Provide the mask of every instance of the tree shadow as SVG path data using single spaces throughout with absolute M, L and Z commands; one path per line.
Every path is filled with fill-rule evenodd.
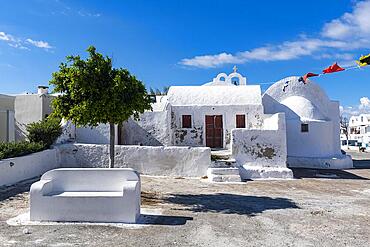
M 290 168 L 293 172 L 294 178 L 298 179 L 305 178 L 312 178 L 333 179 L 354 179 L 365 180 L 369 180 L 368 178 L 362 177 L 345 170 L 325 169 L 319 169 L 299 168 Z
M 254 216 L 267 210 L 287 209 L 291 208 L 296 209 L 300 209 L 292 200 L 285 198 L 274 198 L 263 196 L 252 196 L 233 194 L 218 193 L 214 194 L 202 194 L 198 195 L 186 194 L 173 194 L 163 200 L 174 204 L 179 204 L 187 207 L 179 210 L 186 210 L 194 212 L 208 212 L 228 214 L 234 214 Z
M 151 225 L 164 225 L 169 226 L 184 225 L 189 220 L 193 220 L 193 217 L 177 216 L 159 215 L 141 214 L 140 217 L 138 224 Z
M 122 128 L 124 129 L 123 134 L 123 145 L 133 145 L 154 146 L 163 146 L 163 144 L 158 140 L 157 140 L 155 136 L 147 130 L 140 126 L 138 122 L 132 119 L 130 119 L 123 123 Z M 155 133 L 155 129 L 153 127 L 151 131 Z

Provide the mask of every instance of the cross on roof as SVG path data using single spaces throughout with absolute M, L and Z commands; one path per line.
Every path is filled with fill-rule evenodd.
M 236 73 L 238 68 L 236 67 L 238 66 L 234 65 L 233 70 L 234 73 Z

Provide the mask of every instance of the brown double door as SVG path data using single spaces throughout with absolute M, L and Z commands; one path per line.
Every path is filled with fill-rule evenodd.
M 212 148 L 222 148 L 223 146 L 223 124 L 222 115 L 207 115 L 205 116 L 206 130 L 206 146 Z

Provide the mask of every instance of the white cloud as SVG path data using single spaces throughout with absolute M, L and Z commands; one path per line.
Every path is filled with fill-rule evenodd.
M 230 54 L 224 53 L 219 53 L 221 54 L 213 55 L 197 56 L 193 58 L 189 59 L 183 59 L 181 62 L 182 65 L 200 67 L 216 67 L 223 64 L 235 63 L 239 63 L 242 62 L 238 60 L 241 58 L 238 58 Z
M 99 13 L 95 13 L 84 10 L 81 10 L 77 11 L 77 13 L 79 16 L 86 17 L 99 17 L 102 15 Z
M 353 61 L 353 59 L 355 56 L 354 54 L 350 53 L 338 53 L 340 54 L 332 53 L 325 53 L 315 56 L 316 58 L 321 59 L 321 58 L 326 59 L 335 59 L 345 61 L 352 61 L 350 62 L 355 63 L 355 61 Z M 346 66 L 348 65 L 344 65 L 341 61 L 341 65 Z
M 359 109 L 370 109 L 370 99 L 367 97 L 362 97 L 361 99 L 360 97 L 360 102 Z
M 349 116 L 358 115 L 364 113 L 370 114 L 370 101 L 369 97 L 364 97 L 366 96 L 362 97 L 361 97 L 359 101 L 359 104 L 354 106 L 340 106 L 340 110 L 341 114 Z
M 4 32 L 0 32 L 0 40 L 7 41 L 9 42 L 14 40 L 14 39 L 11 35 L 7 34 Z
M 294 41 L 288 41 L 276 46 L 266 46 L 254 49 L 250 51 L 245 51 L 234 54 L 223 53 L 212 55 L 197 56 L 193 58 L 187 58 L 180 61 L 182 65 L 204 68 L 220 66 L 226 64 L 239 64 L 254 60 L 265 61 L 281 61 L 294 59 L 310 55 L 324 48 L 333 48 L 340 49 L 346 46 L 346 43 L 342 41 L 326 41 L 318 39 L 310 39 L 303 36 L 300 40 Z
M 352 13 L 346 13 L 339 18 L 331 21 L 324 26 L 322 31 L 322 35 L 329 38 L 336 39 L 341 39 L 366 38 L 370 38 L 370 0 L 365 0 L 367 1 L 362 1 L 355 4 L 354 8 Z
M 50 49 L 52 48 L 48 42 L 42 41 L 35 41 L 29 38 L 25 40 L 27 41 L 25 42 L 27 42 L 39 48 Z
M 34 46 L 38 48 L 49 49 L 53 48 L 48 42 L 44 41 L 36 41 L 29 38 L 25 40 L 22 39 L 6 33 L 4 32 L 0 32 L 0 41 L 6 42 L 8 45 L 14 48 L 26 50 L 30 50 L 29 45 L 30 45 Z
M 23 43 L 19 42 L 16 42 L 18 43 L 9 43 L 8 45 L 14 48 L 20 49 L 23 50 L 30 50 L 29 48 L 21 44 Z
M 4 32 L 0 32 L 0 41 L 2 41 L 6 42 L 9 46 L 20 49 L 29 49 L 23 45 L 21 40 L 20 39 L 15 37 L 12 35 L 8 34 Z
M 319 59 L 327 58 L 339 59 L 343 61 L 347 64 L 352 64 L 353 59 L 353 55 L 347 52 L 356 49 L 370 47 L 370 0 L 365 0 L 355 4 L 352 13 L 346 13 L 339 18 L 331 21 L 324 25 L 321 31 L 321 35 L 315 38 L 311 37 L 302 36 L 295 40 L 291 41 L 285 41 L 280 44 L 258 47 L 254 49 L 231 54 L 225 52 L 217 54 L 211 54 L 182 59 L 179 63 L 183 65 L 203 68 L 207 68 L 221 66 L 227 64 L 239 64 L 251 61 L 280 61 L 296 59 L 306 56 L 312 56 Z

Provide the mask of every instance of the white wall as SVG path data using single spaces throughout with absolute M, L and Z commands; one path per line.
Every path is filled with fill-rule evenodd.
M 4 95 L 0 94 L 0 142 L 8 142 L 14 141 L 15 130 L 14 115 L 14 105 L 15 97 L 13 96 Z
M 24 156 L 19 157 L 0 160 L 0 186 L 9 185 L 28 179 L 42 175 L 45 172 L 49 170 L 54 169 L 59 167 L 58 154 L 56 149 L 50 149 L 44 151 Z
M 263 96 L 264 111 L 268 114 L 280 112 L 284 112 L 286 116 L 287 142 L 288 156 L 300 157 L 317 158 L 337 157 L 341 155 L 340 148 L 339 104 L 339 101 L 331 101 L 320 87 L 316 84 L 312 82 L 305 84 L 298 81 L 298 77 L 289 77 L 274 84 L 269 88 Z M 301 123 L 305 123 L 309 125 L 309 132 L 301 132 Z M 285 81 L 289 81 L 288 87 L 286 87 L 285 92 L 282 89 Z
M 10 142 L 14 141 L 15 130 L 14 117 L 14 111 L 10 110 L 7 109 L 7 110 L 0 109 L 0 142 Z
M 15 112 L 13 111 L 9 111 L 8 114 L 8 141 L 11 142 L 15 141 Z
M 170 145 L 170 136 L 169 131 L 171 123 L 170 112 L 165 110 L 166 111 L 146 112 L 140 115 L 139 122 L 131 119 L 123 123 L 122 130 L 123 128 L 123 143 L 127 145 L 142 145 L 153 146 Z
M 287 132 L 288 154 L 289 156 L 308 157 L 328 157 L 333 156 L 340 155 L 340 147 L 337 147 L 337 143 L 333 141 L 337 135 L 339 138 L 339 131 L 334 138 L 333 133 L 333 122 L 329 121 L 307 121 L 303 122 L 298 120 L 287 120 Z M 309 132 L 301 132 L 301 126 L 302 122 L 308 124 Z M 339 139 L 338 144 L 340 145 Z
M 110 142 L 110 128 L 108 124 L 99 124 L 98 126 L 94 127 L 79 127 L 75 129 L 76 137 L 76 142 L 80 143 L 99 144 L 109 144 Z M 118 139 L 118 135 L 117 126 L 115 126 L 115 143 L 117 144 Z
M 206 146 L 205 123 L 205 115 L 222 115 L 223 119 L 223 137 L 224 141 L 223 145 L 225 149 L 230 146 L 231 134 L 231 130 L 236 127 L 236 114 L 245 114 L 246 118 L 246 128 L 251 129 L 259 129 L 262 127 L 263 117 L 263 110 L 262 105 L 239 105 L 237 106 L 229 105 L 223 106 L 171 106 L 171 119 L 172 145 L 187 146 Z M 182 115 L 192 115 L 192 128 L 182 128 Z
M 206 175 L 207 170 L 211 162 L 211 153 L 209 148 L 180 147 L 148 146 L 137 146 L 115 145 L 115 167 L 130 167 L 143 174 L 149 175 L 172 176 L 183 176 L 198 177 Z M 57 147 L 60 152 L 61 158 L 61 167 L 108 167 L 109 161 L 109 145 L 79 144 L 65 144 Z
M 52 100 L 55 97 L 51 95 L 28 94 L 18 95 L 15 98 L 15 115 L 16 133 L 15 137 L 16 141 L 24 140 L 27 134 L 26 127 L 27 124 L 39 121 L 45 118 L 45 116 L 50 114 L 52 110 L 50 105 Z
M 286 167 L 287 152 L 286 139 L 285 119 L 283 113 L 278 113 L 265 120 L 266 124 L 264 129 L 259 130 L 237 129 L 232 129 L 232 154 L 238 165 L 243 165 L 265 167 Z

